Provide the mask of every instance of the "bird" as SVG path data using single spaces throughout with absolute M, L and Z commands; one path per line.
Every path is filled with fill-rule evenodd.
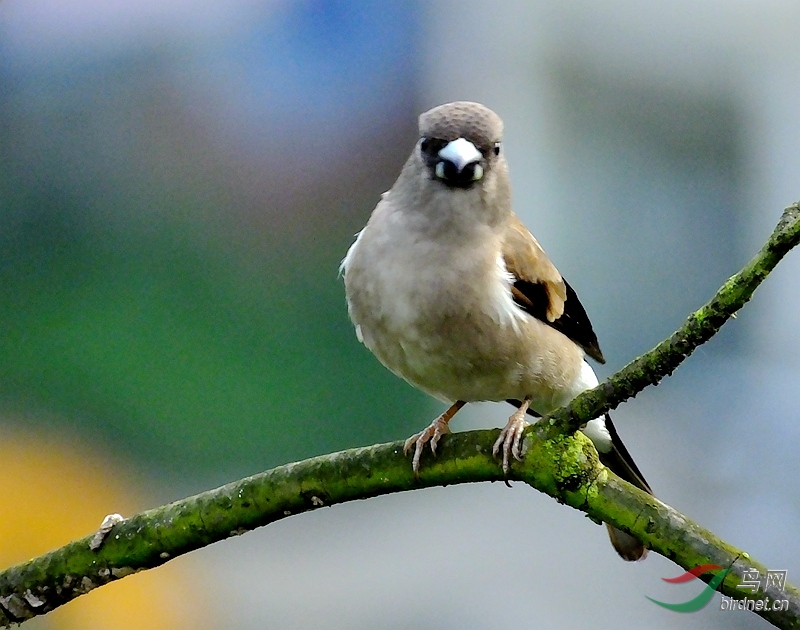
M 449 431 L 449 421 L 469 401 L 507 401 L 517 407 L 492 448 L 495 457 L 502 455 L 502 469 L 507 476 L 511 458 L 521 459 L 523 430 L 530 424 L 525 415 L 543 416 L 568 403 L 577 395 L 598 385 L 598 378 L 585 357 L 605 363 L 594 329 L 576 293 L 555 267 L 539 243 L 513 211 L 508 166 L 502 146 L 503 122 L 494 111 L 477 102 L 457 101 L 432 108 L 419 116 L 419 138 L 393 186 L 384 194 L 341 262 L 348 312 L 358 338 L 386 368 L 419 389 L 450 406 L 428 426 L 405 441 L 404 453 L 413 451 L 412 468 L 417 476 L 426 444 L 435 455 L 439 439 Z M 601 462 L 620 477 L 652 495 L 652 491 L 618 435 L 608 413 L 587 422 L 581 429 L 597 449 Z M 646 547 L 636 538 L 607 524 L 612 544 L 622 559 L 633 561 L 646 557 Z

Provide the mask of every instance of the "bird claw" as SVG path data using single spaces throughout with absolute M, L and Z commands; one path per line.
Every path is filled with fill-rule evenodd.
M 442 435 L 449 433 L 448 421 L 441 416 L 435 419 L 427 428 L 420 432 L 409 437 L 404 444 L 403 451 L 405 456 L 414 446 L 414 453 L 412 461 L 412 468 L 415 476 L 418 476 L 419 472 L 421 455 L 426 444 L 430 443 L 431 452 L 435 455 L 437 446 Z
M 501 432 L 492 449 L 493 456 L 497 457 L 501 450 L 503 454 L 502 466 L 504 475 L 508 475 L 510 467 L 510 456 L 513 456 L 516 460 L 521 461 L 522 457 L 522 439 L 524 431 L 530 424 L 525 418 L 525 410 L 519 410 L 510 417 L 508 422 Z

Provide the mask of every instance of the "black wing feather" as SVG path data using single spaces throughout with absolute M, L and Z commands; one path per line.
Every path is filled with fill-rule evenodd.
M 571 286 L 564 280 L 567 295 L 563 313 L 556 321 L 549 322 L 546 315 L 549 299 L 544 285 L 519 279 L 512 285 L 524 296 L 525 300 L 514 299 L 520 307 L 534 317 L 556 329 L 583 348 L 588 355 L 600 363 L 605 363 L 597 338 L 587 314 Z
M 612 448 L 610 452 L 606 453 L 598 453 L 601 462 L 621 478 L 648 493 L 653 494 L 652 490 L 619 436 L 611 419 L 609 414 L 605 413 L 605 426 L 610 435 L 612 443 Z

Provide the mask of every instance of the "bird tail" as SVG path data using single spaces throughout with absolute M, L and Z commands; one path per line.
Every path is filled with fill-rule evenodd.
M 605 425 L 611 438 L 612 444 L 611 450 L 606 453 L 599 453 L 600 462 L 621 478 L 648 493 L 653 494 L 652 490 L 640 471 L 617 433 L 609 415 L 605 413 Z M 648 550 L 638 539 L 610 525 L 606 524 L 611 542 L 618 554 L 626 561 L 636 561 L 645 558 Z
M 605 453 L 598 452 L 601 463 L 621 478 L 635 486 L 652 495 L 652 491 L 618 434 L 608 413 L 605 413 L 605 426 L 611 438 L 611 450 Z M 647 548 L 636 538 L 606 523 L 612 545 L 622 559 L 629 561 L 637 561 L 645 558 L 647 554 Z M 510 399 L 506 401 L 519 408 L 522 403 L 518 400 Z M 528 408 L 527 414 L 537 417 L 541 417 L 538 413 Z

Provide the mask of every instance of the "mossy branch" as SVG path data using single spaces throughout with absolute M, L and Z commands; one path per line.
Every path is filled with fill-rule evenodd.
M 744 268 L 725 282 L 710 301 L 688 317 L 682 327 L 647 353 L 635 359 L 599 386 L 580 395 L 568 406 L 551 414 L 549 436 L 574 432 L 586 421 L 616 407 L 650 385 L 654 385 L 673 372 L 694 350 L 715 335 L 722 325 L 749 301 L 756 289 L 786 254 L 800 242 L 800 201 L 784 209 L 780 220 L 762 249 Z
M 0 626 L 6 627 L 47 612 L 105 583 L 160 565 L 177 556 L 292 515 L 348 501 L 426 487 L 504 479 L 500 465 L 491 455 L 491 447 L 498 434 L 497 429 L 448 435 L 441 441 L 438 458 L 426 457 L 419 479 L 415 479 L 400 442 L 350 450 L 289 464 L 174 503 L 138 514 L 114 526 L 102 546 L 93 551 L 91 535 L 0 573 Z M 647 546 L 687 569 L 706 563 L 732 569 L 718 590 L 732 597 L 786 599 L 790 603 L 784 610 L 756 612 L 780 628 L 800 628 L 800 592 L 788 583 L 780 593 L 774 584 L 754 594 L 736 588 L 750 567 L 765 572 L 765 567 L 653 497 L 624 482 L 601 465 L 590 441 L 575 429 L 584 422 L 619 404 L 673 371 L 698 346 L 708 339 L 751 298 L 753 292 L 782 257 L 800 241 L 800 204 L 788 207 L 764 249 L 740 272 L 726 283 L 709 303 L 693 314 L 679 331 L 596 388 L 526 432 L 524 460 L 513 463 L 509 479 L 520 480 L 599 521 L 605 521 L 640 538 Z

